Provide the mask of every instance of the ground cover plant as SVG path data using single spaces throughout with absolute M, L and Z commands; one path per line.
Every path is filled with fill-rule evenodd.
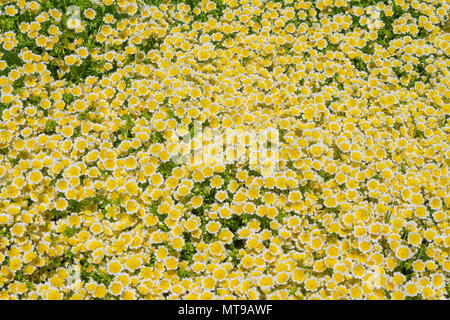
M 254 0 L 180 1 L 118 0 L 0 0 L 0 299 L 448 299 L 450 295 L 449 165 L 450 161 L 449 84 L 449 4 L 444 0 L 360 0 L 278 1 Z M 267 147 L 278 146 L 277 153 L 257 151 L 259 161 L 237 161 L 253 147 L 245 142 L 227 150 L 228 163 L 212 157 L 193 162 L 192 149 L 212 144 L 215 132 L 232 132 L 232 137 L 243 138 L 249 130 L 271 129 L 276 135 L 267 136 Z

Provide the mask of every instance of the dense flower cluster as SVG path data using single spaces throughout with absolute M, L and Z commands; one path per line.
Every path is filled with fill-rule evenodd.
M 448 5 L 445 0 L 326 0 L 310 1 L 224 0 L 212 1 L 70 0 L 0 0 L 0 298 L 5 299 L 440 299 L 449 298 L 450 246 L 449 209 L 450 115 Z M 173 161 L 173 156 L 183 152 L 182 136 L 190 136 L 195 145 L 196 137 L 190 134 L 195 121 L 202 127 L 204 142 L 209 130 L 227 131 L 242 128 L 272 128 L 279 133 L 279 156 L 277 170 L 263 173 L 261 164 Z

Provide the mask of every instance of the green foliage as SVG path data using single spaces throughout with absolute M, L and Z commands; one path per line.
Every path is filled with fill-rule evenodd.
M 61 211 L 54 209 L 47 211 L 49 215 L 51 220 L 56 221 L 67 216 L 68 216 L 69 212 L 67 211 Z
M 361 58 L 355 58 L 351 59 L 352 64 L 356 67 L 355 68 L 359 70 L 364 72 L 369 73 L 369 71 L 366 64 L 365 63 Z
M 144 3 L 150 6 L 158 6 L 165 1 L 161 0 L 143 0 L 143 4 Z
M 190 278 L 192 276 L 192 272 L 189 271 L 184 269 L 179 269 L 177 272 L 179 278 L 181 279 Z
M 283 212 L 281 212 L 275 217 L 277 218 L 275 218 L 278 223 L 282 223 L 283 219 L 287 216 L 287 213 Z
M 361 7 L 365 7 L 363 8 L 370 6 L 375 5 L 379 2 L 382 2 L 386 4 L 388 3 L 388 1 L 384 1 L 368 0 L 355 0 L 349 2 L 349 6 Z
M 63 96 L 63 100 L 66 104 L 70 104 L 75 101 L 75 97 L 70 93 L 65 93 Z
M 159 229 L 164 232 L 170 232 L 171 229 L 169 228 L 165 222 L 161 222 L 163 223 L 159 223 L 158 226 Z
M 101 271 L 96 268 L 98 267 L 94 264 L 89 263 L 85 257 L 84 257 L 80 261 L 81 266 L 80 279 L 85 282 L 89 282 L 91 279 L 98 283 L 104 284 L 107 288 L 109 286 L 111 282 L 114 278 L 114 276 L 107 273 Z
M 0 101 L 0 117 L 4 116 L 3 115 L 3 111 L 9 108 L 11 104 L 9 103 L 10 104 L 1 103 Z
M 165 141 L 164 137 L 162 133 L 157 131 L 158 132 L 155 132 L 151 135 L 150 140 L 153 143 L 163 143 Z
M 124 116 L 123 115 L 122 119 L 125 120 L 125 124 L 122 125 L 119 129 L 119 133 L 124 139 L 128 139 L 132 138 L 132 129 L 134 128 L 135 124 L 130 114 L 128 114 Z
M 57 122 L 54 120 L 52 119 L 50 119 L 46 121 L 44 132 L 49 135 L 52 134 L 54 134 L 56 132 Z
M 156 261 L 156 257 L 153 253 L 151 256 L 150 254 L 150 259 L 148 263 L 145 264 L 145 266 L 151 267 L 155 267 Z
M 413 262 L 410 260 L 408 260 L 401 263 L 396 267 L 395 271 L 400 272 L 407 277 L 406 278 L 407 281 L 411 279 L 414 273 L 414 271 L 412 265 Z
M 325 180 L 323 181 L 327 182 L 335 177 L 335 175 L 329 173 L 324 170 L 318 170 L 317 172 L 319 176 L 320 176 Z
M 81 136 L 81 126 L 77 126 L 74 130 L 72 137 L 74 138 L 78 138 L 77 137 Z
M 163 163 L 159 165 L 157 171 L 161 173 L 165 180 L 166 179 L 171 175 L 173 169 L 176 165 L 173 161 L 169 160 L 169 161 Z
M 299 288 L 298 285 L 292 285 L 294 286 L 290 287 L 289 292 L 289 296 L 297 295 L 297 292 Z
M 11 238 L 11 234 L 9 228 L 6 227 L 8 226 L 0 226 L 0 237 Z
M 11 165 L 14 166 L 15 166 L 19 163 L 20 159 L 21 158 L 16 158 L 14 159 L 10 157 L 8 157 L 8 159 Z
M 418 139 L 419 138 L 425 138 L 425 135 L 423 131 L 416 129 L 414 129 L 414 138 Z
M 238 266 L 240 261 L 238 256 L 239 250 L 237 248 L 233 248 L 229 254 L 229 256 L 234 267 L 236 267 Z
M 78 229 L 75 227 L 68 227 L 63 231 L 63 235 L 68 236 L 66 237 L 71 237 L 75 235 L 77 233 Z
M 194 253 L 195 255 L 196 250 L 192 243 L 190 242 L 185 242 L 180 254 L 180 259 L 186 261 L 190 264 L 194 263 L 193 258 Z
M 98 283 L 102 283 L 103 284 L 107 287 L 109 286 L 111 282 L 114 278 L 114 276 L 106 273 L 105 272 L 97 271 L 98 272 L 93 272 L 91 275 L 92 279 Z
M 270 229 L 270 218 L 266 216 L 262 217 L 259 217 L 257 218 L 260 223 L 261 230 L 262 229 Z
M 299 191 L 304 195 L 306 193 L 311 191 L 311 182 L 312 181 L 308 180 L 305 185 L 300 185 L 299 187 Z
M 227 227 L 232 233 L 234 233 L 239 229 L 245 225 L 243 222 L 244 217 L 235 215 L 228 219 L 220 219 L 220 221 L 223 227 Z

